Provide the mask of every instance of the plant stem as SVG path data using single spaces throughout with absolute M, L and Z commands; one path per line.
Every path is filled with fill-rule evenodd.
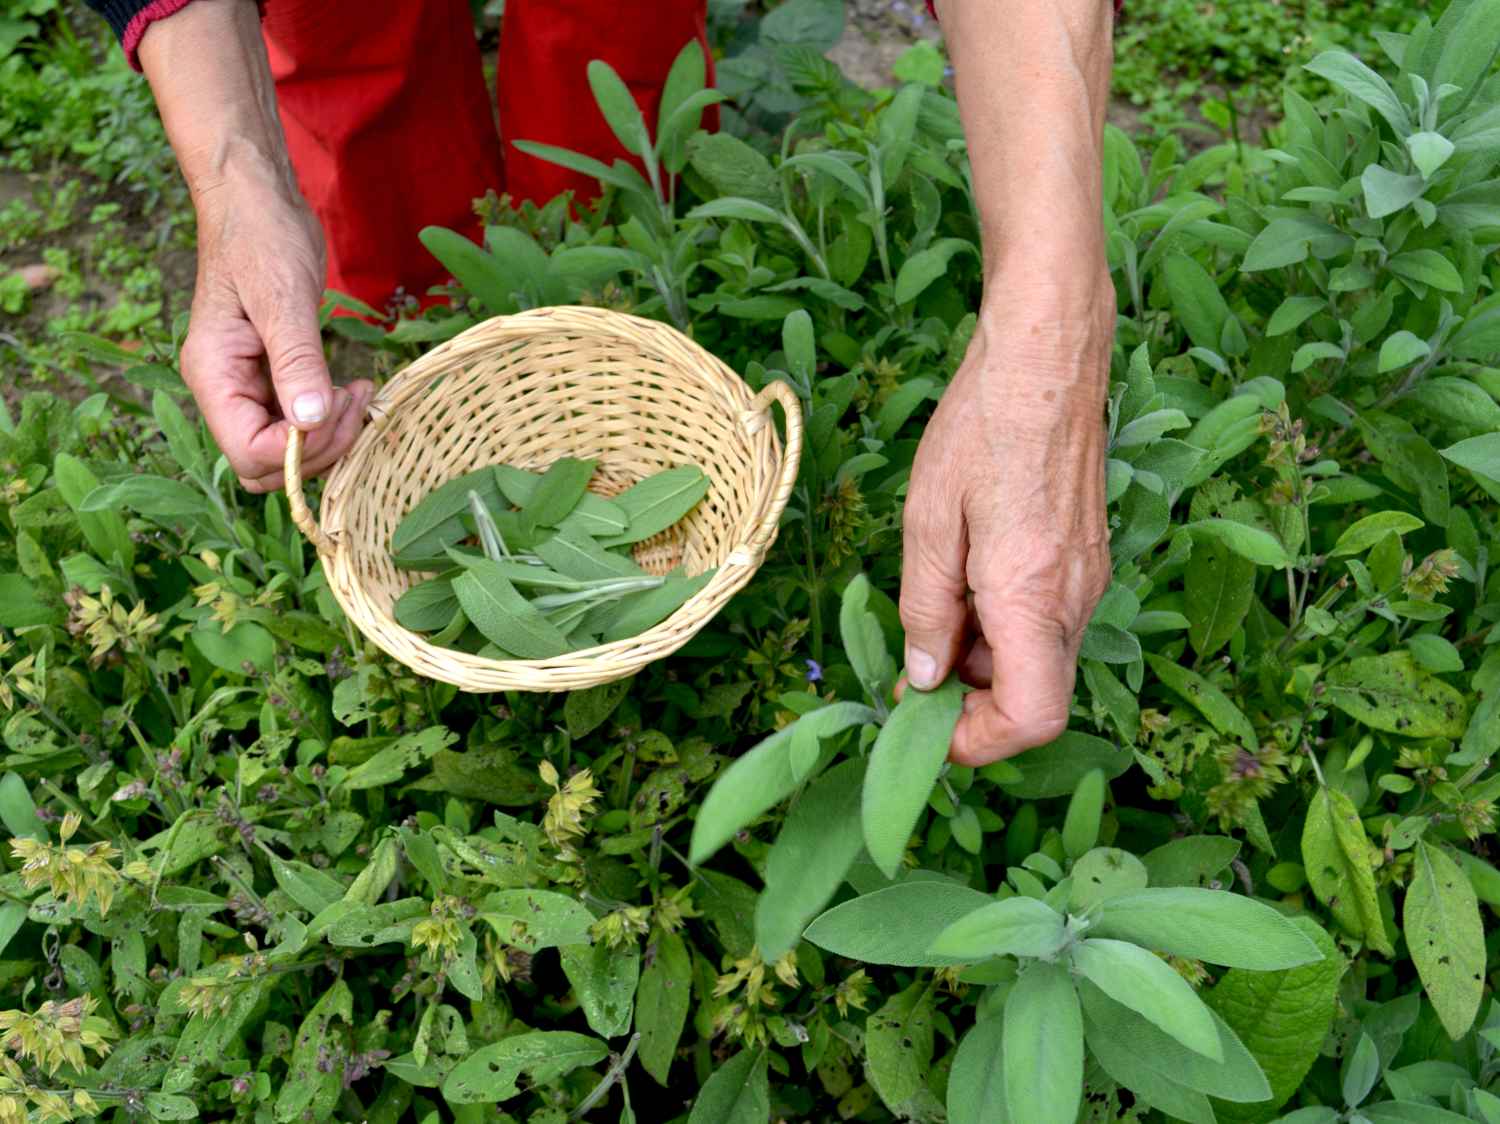
M 625 1071 L 635 1055 L 641 1036 L 637 1030 L 632 1036 L 625 1049 L 615 1060 L 601 1081 L 568 1117 L 569 1124 L 581 1120 L 583 1116 L 600 1102 L 614 1085 L 622 1080 Z

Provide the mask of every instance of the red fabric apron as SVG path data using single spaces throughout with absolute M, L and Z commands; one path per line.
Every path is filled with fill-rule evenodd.
M 282 120 L 301 188 L 323 225 L 328 245 L 328 286 L 382 308 L 399 287 L 416 296 L 446 277 L 415 237 L 422 227 L 435 224 L 478 235 L 472 202 L 491 188 L 540 203 L 569 188 L 588 199 L 598 192 L 594 181 L 501 146 L 466 0 L 268 0 L 263 24 Z M 624 154 L 595 105 L 586 77 L 587 62 L 600 57 L 612 65 L 632 89 L 653 132 L 661 88 L 673 59 L 695 37 L 706 49 L 705 0 L 507 0 L 497 74 L 501 127 L 506 139 L 530 139 L 581 151 L 608 162 Z

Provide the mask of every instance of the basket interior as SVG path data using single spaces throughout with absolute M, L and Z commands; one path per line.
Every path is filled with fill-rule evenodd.
M 409 368 L 389 402 L 384 421 L 367 429 L 330 484 L 340 510 L 336 524 L 364 597 L 387 617 L 395 600 L 423 575 L 393 566 L 388 543 L 401 518 L 434 488 L 459 475 L 499 462 L 538 471 L 565 456 L 598 459 L 593 489 L 610 495 L 661 469 L 695 463 L 710 477 L 709 493 L 683 522 L 637 549 L 637 558 L 649 572 L 663 573 L 680 563 L 691 574 L 718 565 L 749 533 L 758 515 L 755 459 L 738 417 L 746 404 L 710 372 L 688 364 L 669 341 L 658 351 L 649 341 L 533 335 L 472 350 L 428 354 L 433 364 Z

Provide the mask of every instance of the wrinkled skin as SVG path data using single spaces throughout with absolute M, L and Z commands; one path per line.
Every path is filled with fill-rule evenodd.
M 1104 273 L 1058 314 L 1041 314 L 1049 302 L 1011 297 L 1003 314 L 985 313 L 968 353 L 925 431 L 915 461 L 906 504 L 901 617 L 907 633 L 907 674 L 916 687 L 935 685 L 954 667 L 976 690 L 967 695 L 950 754 L 956 764 L 983 765 L 1055 739 L 1066 728 L 1082 633 L 1111 578 L 1104 487 L 1105 431 L 1103 409 L 1114 316 L 1113 287 Z

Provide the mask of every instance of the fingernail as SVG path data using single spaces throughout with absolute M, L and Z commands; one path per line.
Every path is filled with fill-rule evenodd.
M 299 422 L 306 423 L 317 423 L 324 419 L 326 412 L 326 404 L 324 396 L 318 392 L 305 392 L 295 399 L 292 407 L 294 419 Z
M 928 690 L 937 686 L 938 669 L 936 660 L 929 654 L 919 649 L 908 648 L 906 661 L 908 676 L 911 683 L 919 689 Z

